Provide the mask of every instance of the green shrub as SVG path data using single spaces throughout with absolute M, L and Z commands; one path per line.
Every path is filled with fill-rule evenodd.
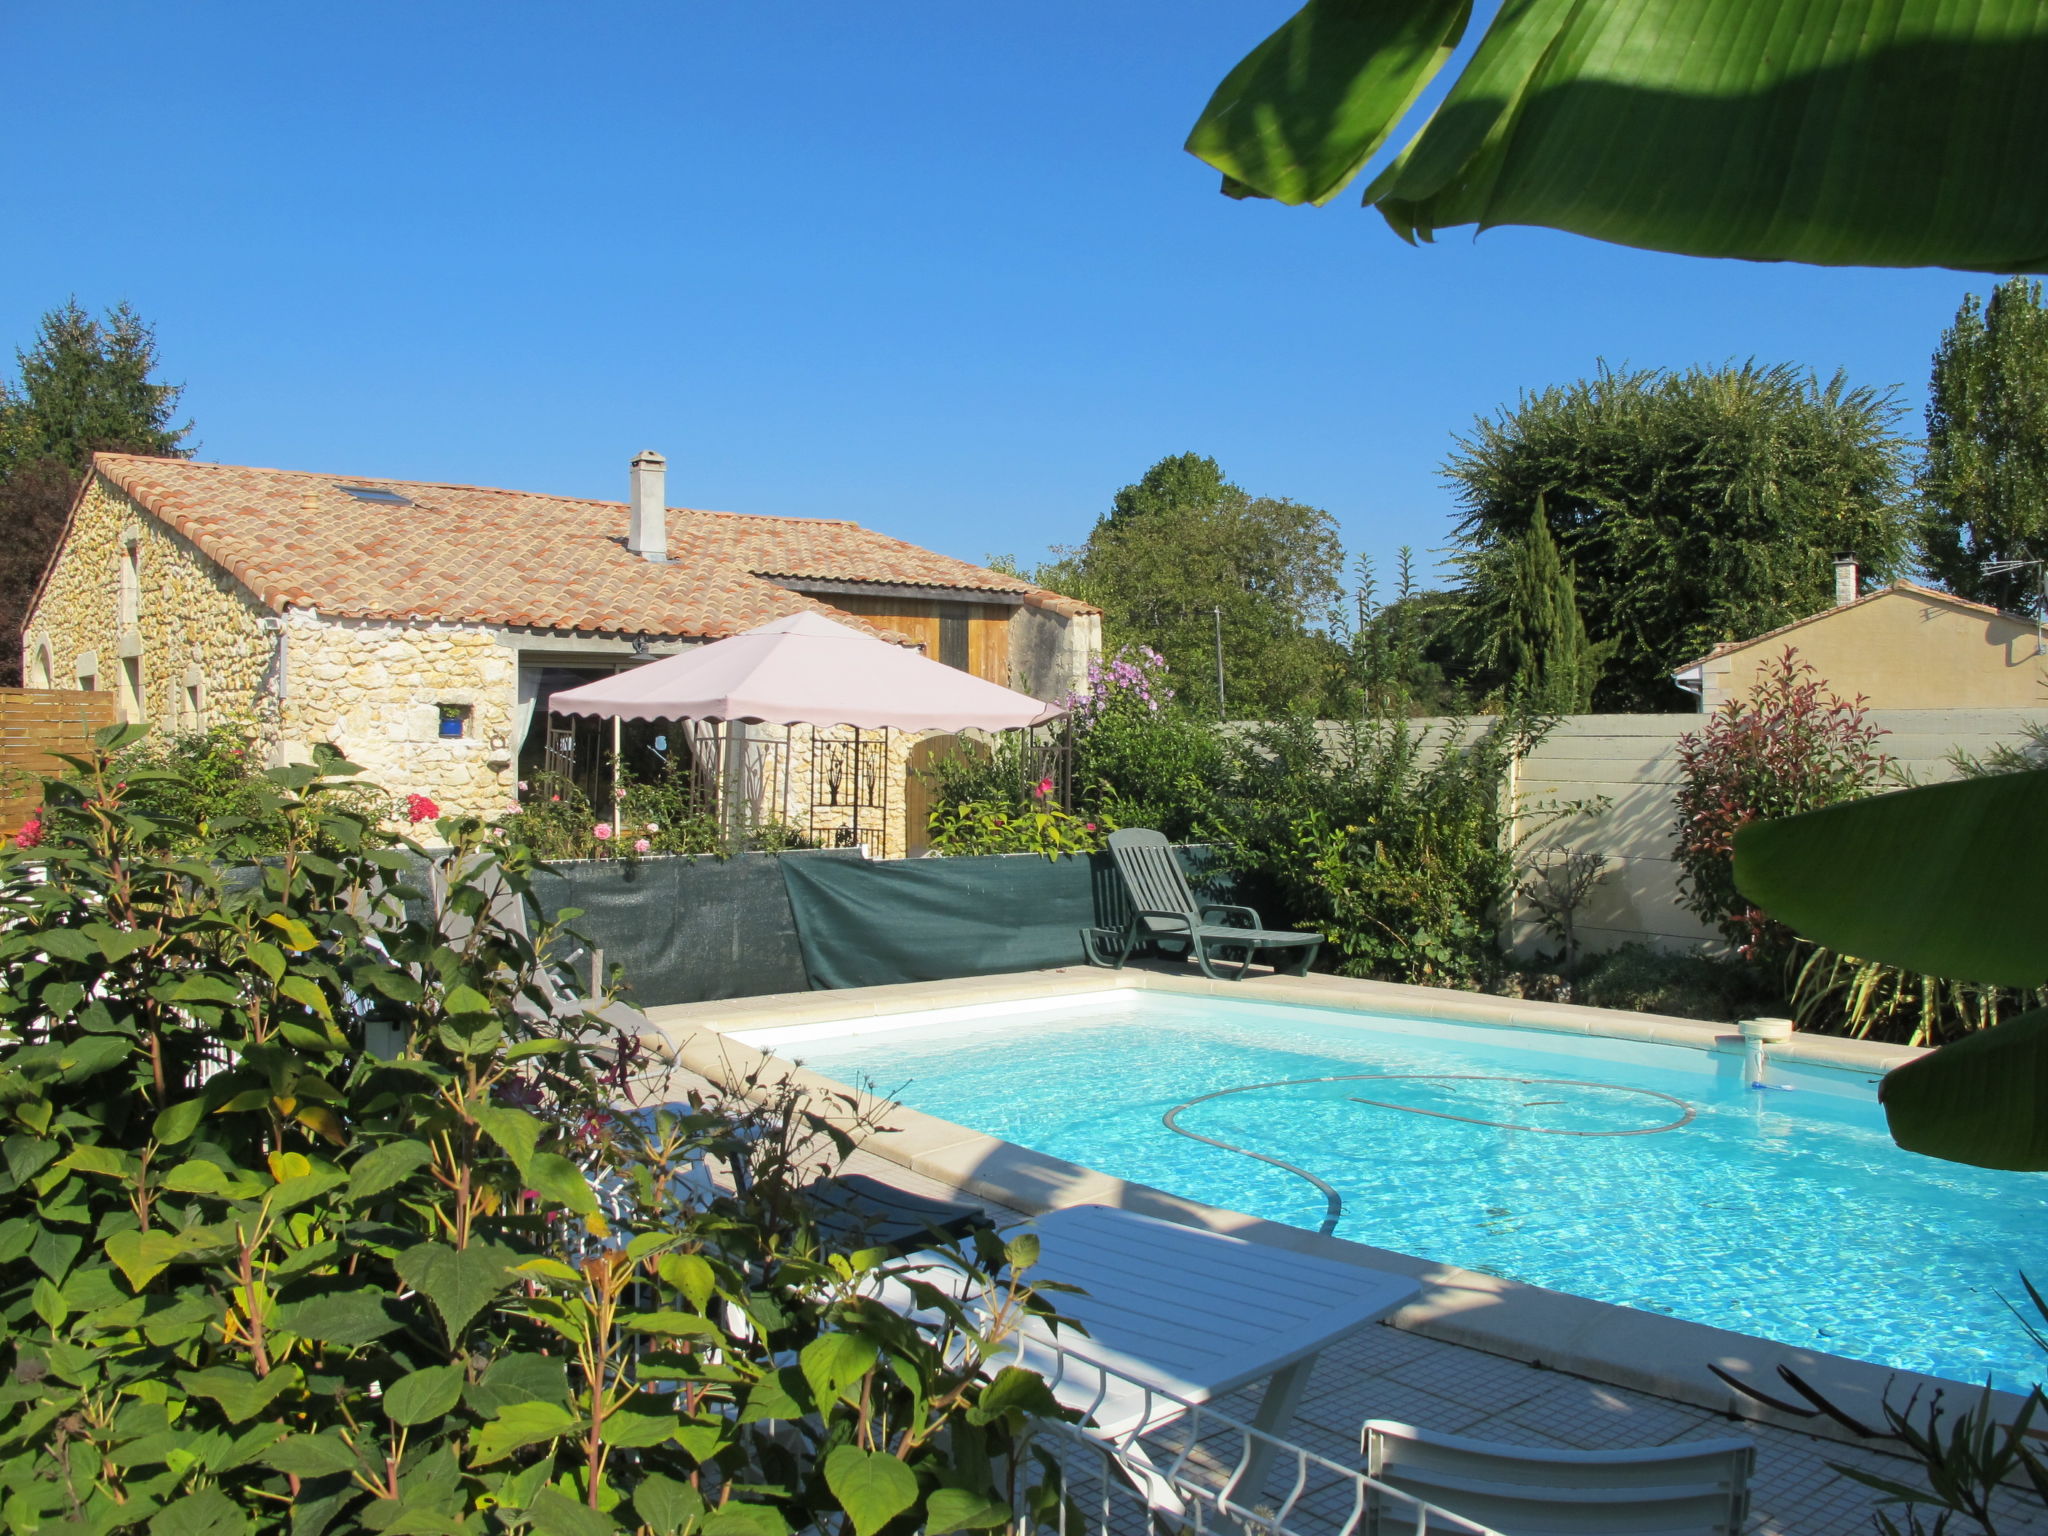
M 1225 772 L 1227 752 L 1215 722 L 1194 716 L 1165 683 L 1166 665 L 1156 652 L 1141 648 L 1123 650 L 1109 660 L 1091 665 L 1087 687 L 1069 701 L 1075 724 L 1074 800 L 1089 815 L 1119 826 L 1155 828 L 1177 842 L 1204 841 L 1216 835 L 1217 794 Z
M 1684 904 L 1748 957 L 1768 966 L 1782 966 L 1793 951 L 1794 935 L 1752 906 L 1736 888 L 1733 876 L 1733 839 L 1748 823 L 1813 810 L 1868 794 L 1885 779 L 1890 760 L 1874 746 L 1884 732 L 1868 723 L 1862 700 L 1841 700 L 1828 690 L 1815 669 L 1789 646 L 1743 699 L 1731 700 L 1711 713 L 1701 730 L 1679 738 L 1678 750 L 1682 779 L 1676 802 L 1678 825 L 1675 852 Z
M 545 775 L 524 783 L 517 809 L 497 820 L 504 834 L 547 860 L 631 859 L 658 854 L 725 856 L 747 850 L 774 852 L 809 846 L 798 834 L 775 820 L 756 824 L 734 836 L 696 800 L 684 771 L 672 770 L 656 781 L 628 781 L 621 786 L 617 821 L 597 812 L 580 786 L 564 776 Z
M 1296 719 L 1255 729 L 1233 745 L 1220 816 L 1241 893 L 1271 922 L 1321 929 L 1330 943 L 1326 954 L 1344 974 L 1467 988 L 1488 984 L 1499 972 L 1498 918 L 1516 877 L 1502 812 L 1508 767 L 1533 741 L 1536 728 L 1518 720 L 1502 719 L 1474 732 L 1459 721 L 1429 733 L 1401 721 L 1364 720 L 1335 724 Z
M 621 1114 L 586 1048 L 549 1030 L 541 973 L 561 935 L 543 924 L 530 940 L 498 921 L 499 894 L 524 895 L 534 855 L 473 819 L 445 818 L 445 929 L 399 884 L 420 852 L 377 846 L 341 763 L 264 774 L 283 835 L 182 819 L 192 788 L 172 774 L 122 777 L 115 756 L 135 735 L 117 727 L 79 773 L 53 787 L 33 845 L 0 854 L 0 1523 L 12 1530 L 331 1533 L 632 1530 L 775 1536 L 794 1530 L 960 1529 L 1005 1524 L 1022 1504 L 1027 1439 L 1052 1403 L 1036 1376 L 983 1368 L 997 1335 L 1038 1300 L 1012 1281 L 1033 1250 L 985 1242 L 961 1259 L 1009 1300 L 988 1327 L 941 1303 L 933 1324 L 916 1326 L 874 1300 L 882 1258 L 821 1245 L 800 1187 L 847 1148 L 846 1109 L 784 1094 L 764 1108 L 701 1102 Z M 757 1176 L 746 1199 L 712 1198 L 688 1172 L 706 1154 L 747 1162 Z M 386 1058 L 367 1048 L 373 1025 L 402 1047 Z
M 1007 802 L 974 801 L 937 807 L 929 818 L 930 848 L 935 854 L 953 856 L 1028 853 L 1052 858 L 1098 851 L 1105 847 L 1114 823 L 1093 821 L 1065 810 L 1051 797 L 1048 781 L 1043 794 L 1036 796 L 1030 806 L 1020 809 Z
M 1721 1022 L 1785 1012 L 1786 1002 L 1764 972 L 1736 957 L 1712 954 L 1697 948 L 1673 950 L 1638 941 L 1586 957 L 1573 987 L 1574 1000 L 1594 1006 Z

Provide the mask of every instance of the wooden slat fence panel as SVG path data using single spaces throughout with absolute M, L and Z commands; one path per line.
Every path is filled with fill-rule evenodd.
M 62 690 L 0 689 L 0 834 L 11 838 L 41 804 L 41 789 L 34 775 L 55 772 L 61 768 L 53 753 L 79 753 L 90 746 L 93 733 L 115 722 L 115 700 L 112 693 Z

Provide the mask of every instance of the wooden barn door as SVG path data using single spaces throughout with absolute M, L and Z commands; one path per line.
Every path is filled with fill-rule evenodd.
M 938 763 L 946 759 L 971 754 L 986 757 L 988 748 L 982 743 L 956 733 L 928 737 L 914 744 L 907 755 L 904 797 L 906 832 L 905 857 L 920 857 L 929 850 L 928 820 L 935 798 L 929 776 Z

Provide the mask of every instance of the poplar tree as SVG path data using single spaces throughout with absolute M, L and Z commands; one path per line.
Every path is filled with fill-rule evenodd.
M 2015 277 L 1995 287 L 1987 304 L 1968 296 L 1933 359 L 1925 466 L 1921 477 L 1923 561 L 1930 574 L 1958 596 L 2025 613 L 2040 613 L 2042 570 L 2037 568 L 1991 573 L 1983 568 L 1990 562 L 2048 558 L 2048 318 L 2037 281 Z
M 124 302 L 94 318 L 74 300 L 43 314 L 33 346 L 17 353 L 18 382 L 0 382 L 0 686 L 20 685 L 19 632 L 43 569 L 54 552 L 80 476 L 97 450 L 184 458 L 190 425 L 173 423 L 183 387 L 155 381 L 158 353 L 153 329 Z
M 1534 515 L 1514 554 L 1505 625 L 1500 640 L 1502 669 L 1510 677 L 1509 696 L 1540 713 L 1588 713 L 1604 658 L 1589 637 L 1578 606 L 1575 568 L 1563 560 L 1549 527 L 1543 496 L 1539 494 Z

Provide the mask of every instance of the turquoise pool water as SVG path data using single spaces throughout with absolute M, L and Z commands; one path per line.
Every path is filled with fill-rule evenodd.
M 2043 1361 L 2004 1298 L 2026 1303 L 2019 1272 L 2048 1277 L 2048 1176 L 1993 1173 L 1914 1156 L 1891 1143 L 1870 1080 L 1846 1072 L 1771 1069 L 1782 1089 L 1759 1092 L 1743 1084 L 1739 1058 L 1671 1047 L 1389 1018 L 1364 1019 L 1311 1009 L 1135 992 L 868 1033 L 764 1042 L 778 1054 L 998 1137 L 1192 1198 L 1315 1230 L 1335 1216 L 1335 1235 L 1568 1292 L 1956 1380 L 2023 1386 L 2043 1376 Z

